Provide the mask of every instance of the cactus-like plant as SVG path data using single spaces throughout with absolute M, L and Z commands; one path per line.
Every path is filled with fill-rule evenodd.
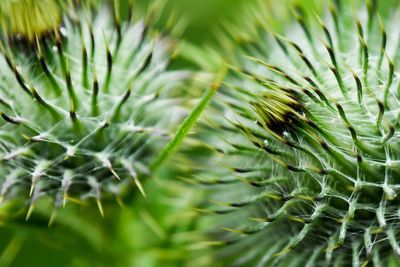
M 330 12 L 325 21 L 315 14 L 308 20 L 302 9 L 294 9 L 298 23 L 290 27 L 284 37 L 266 28 L 259 41 L 246 47 L 246 55 L 239 60 L 225 80 L 225 86 L 221 89 L 216 103 L 225 118 L 213 119 L 208 118 L 207 132 L 218 132 L 221 140 L 216 144 L 217 158 L 226 168 L 210 165 L 198 183 L 210 186 L 214 204 L 199 210 L 215 214 L 223 231 L 212 231 L 213 241 L 207 244 L 223 247 L 217 251 L 221 262 L 238 266 L 385 266 L 395 257 L 400 257 L 399 176 L 399 83 L 396 73 L 400 52 L 398 37 L 398 13 L 392 9 L 383 16 L 378 15 L 378 1 L 367 1 L 366 7 L 357 12 L 350 1 L 336 1 L 329 6 Z M 209 146 L 214 141 L 208 136 L 203 136 Z M 221 239 L 214 239 L 217 233 Z
M 149 174 L 149 165 L 157 151 L 161 149 L 185 114 L 182 102 L 183 93 L 181 86 L 189 75 L 188 71 L 167 70 L 175 44 L 153 28 L 152 12 L 137 21 L 132 17 L 124 21 L 120 19 L 117 0 L 113 8 L 103 1 L 59 3 L 55 1 L 28 1 L 36 7 L 31 11 L 24 1 L 2 1 L 0 7 L 2 11 L 2 34 L 0 64 L 0 113 L 1 117 L 0 142 L 0 192 L 2 200 L 20 198 L 27 200 L 32 208 L 38 198 L 49 196 L 57 207 L 71 201 L 94 199 L 102 212 L 101 198 L 108 196 L 118 196 L 128 184 L 136 184 L 141 193 L 145 194 L 140 180 Z M 62 8 L 63 20 L 61 26 L 57 18 L 46 21 L 42 19 L 56 16 Z M 43 8 L 48 4 L 57 12 L 50 15 L 43 13 Z M 25 12 L 32 17 L 25 17 Z

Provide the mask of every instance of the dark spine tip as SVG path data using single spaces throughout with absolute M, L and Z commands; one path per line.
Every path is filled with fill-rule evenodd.
M 122 102 L 124 102 L 130 97 L 131 93 L 131 89 L 128 89 L 124 95 L 122 99 Z
M 383 144 L 384 143 L 388 141 L 394 136 L 395 130 L 394 126 L 392 125 L 390 125 L 389 128 L 389 132 L 388 132 L 383 140 Z
M 142 67 L 141 68 L 138 73 L 140 74 L 141 73 L 149 66 L 152 60 L 153 54 L 153 52 L 151 52 L 146 58 L 144 63 Z
M 322 175 L 326 175 L 329 174 L 329 170 L 325 169 L 319 169 L 317 172 Z
M 357 135 L 355 129 L 354 130 L 353 126 L 348 126 L 348 129 L 351 135 L 353 140 L 356 141 L 357 141 Z
M 69 113 L 70 117 L 74 122 L 77 118 L 76 112 L 73 110 L 72 109 Z
M 99 84 L 96 78 L 93 82 L 93 95 L 96 96 L 98 95 L 99 89 Z
M 320 143 L 321 146 L 325 151 L 330 152 L 330 149 L 328 145 L 325 141 L 321 140 Z
M 302 172 L 305 171 L 301 168 L 288 164 L 286 164 L 286 168 L 291 171 L 294 172 Z
M 360 165 L 363 161 L 363 159 L 362 155 L 358 154 L 357 155 L 357 161 Z
M 234 168 L 233 171 L 239 173 L 248 173 L 252 171 L 252 169 L 237 168 Z
M 113 57 L 111 52 L 108 48 L 107 51 L 107 67 L 110 72 L 112 69 L 113 61 Z
M 21 123 L 21 122 L 16 119 L 12 118 L 5 114 L 4 113 L 0 113 L 1 117 L 7 122 L 12 124 L 16 124 L 17 125 Z
M 107 121 L 100 127 L 103 129 L 105 129 L 109 127 L 110 126 L 110 122 L 108 121 Z
M 237 208 L 243 207 L 249 204 L 246 202 L 240 202 L 242 203 L 238 202 L 240 203 L 229 203 L 229 206 Z
M 254 181 L 250 181 L 249 184 L 254 187 L 260 188 L 264 186 L 260 183 Z

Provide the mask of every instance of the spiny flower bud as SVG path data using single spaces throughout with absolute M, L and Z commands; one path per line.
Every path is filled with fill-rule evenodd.
M 5 37 L 1 45 L 0 68 L 0 177 L 0 194 L 3 199 L 23 198 L 33 207 L 37 199 L 47 196 L 54 200 L 55 207 L 64 205 L 68 201 L 78 202 L 94 198 L 103 214 L 101 202 L 107 196 L 120 196 L 128 184 L 135 184 L 141 193 L 145 195 L 141 180 L 150 174 L 149 165 L 157 151 L 161 149 L 184 116 L 185 110 L 182 106 L 184 99 L 176 96 L 191 72 L 167 70 L 174 45 L 167 37 L 162 36 L 143 20 L 121 22 L 109 5 L 101 3 L 90 9 L 73 5 L 66 10 L 62 27 L 56 27 L 53 34 L 39 41 L 39 31 L 26 32 L 28 39 L 35 35 L 35 44 L 17 47 Z M 51 1 L 27 1 L 35 4 L 34 10 L 43 9 L 42 3 Z M 44 20 L 51 9 L 41 15 Z M 15 1 L 6 1 L 11 7 Z M 15 20 L 15 25 L 21 24 Z
M 247 48 L 248 54 L 225 80 L 226 87 L 220 91 L 221 100 L 225 105 L 229 124 L 218 118 L 213 125 L 220 125 L 221 142 L 215 145 L 223 166 L 229 166 L 224 177 L 220 168 L 208 167 L 200 183 L 211 187 L 214 200 L 209 209 L 201 209 L 220 216 L 217 224 L 223 229 L 218 240 L 209 244 L 222 246 L 218 258 L 235 266 L 365 266 L 386 266 L 392 256 L 400 257 L 399 176 L 400 172 L 399 125 L 399 83 L 396 73 L 400 52 L 398 40 L 398 13 L 382 17 L 377 13 L 376 0 L 356 15 L 352 14 L 349 2 L 339 1 L 341 5 L 331 5 L 331 13 L 325 22 L 316 15 L 313 20 L 308 20 L 296 9 L 298 24 L 290 27 L 285 37 L 266 30 L 260 43 Z M 218 183 L 207 183 L 208 177 L 218 176 Z M 258 49 L 263 44 L 269 45 L 270 49 Z

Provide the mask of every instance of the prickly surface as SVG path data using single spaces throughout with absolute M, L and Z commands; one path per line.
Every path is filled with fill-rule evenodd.
M 62 26 L 46 38 L 41 39 L 30 45 L 15 40 L 14 36 L 3 36 L 0 60 L 0 194 L 2 199 L 17 198 L 27 199 L 31 205 L 40 197 L 50 196 L 57 207 L 71 201 L 95 199 L 102 213 L 101 200 L 106 196 L 118 196 L 130 184 L 135 184 L 141 193 L 145 194 L 140 180 L 149 174 L 149 164 L 156 152 L 162 148 L 185 113 L 182 103 L 181 85 L 188 76 L 188 72 L 167 70 L 173 47 L 172 42 L 152 29 L 145 20 L 121 22 L 110 6 L 102 5 L 91 9 L 75 7 L 67 10 Z
M 367 7 L 357 12 L 348 7 L 344 0 L 341 6 L 331 5 L 325 20 L 315 16 L 307 21 L 300 10 L 295 10 L 298 23 L 289 28 L 283 37 L 267 30 L 258 43 L 248 46 L 237 67 L 233 66 L 219 95 L 219 112 L 223 114 L 217 120 L 207 119 L 208 129 L 219 133 L 219 140 L 207 141 L 207 146 L 216 146 L 219 164 L 208 167 L 197 181 L 211 190 L 212 201 L 199 209 L 217 220 L 222 231 L 211 231 L 212 237 L 207 244 L 217 246 L 219 261 L 238 266 L 385 266 L 392 256 L 400 257 L 399 203 L 400 175 L 399 120 L 399 82 L 396 74 L 399 62 L 398 19 L 398 6 L 387 18 L 377 15 L 377 1 L 368 1 Z

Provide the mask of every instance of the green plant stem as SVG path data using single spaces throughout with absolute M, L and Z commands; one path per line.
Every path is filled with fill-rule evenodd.
M 22 238 L 19 236 L 15 236 L 10 242 L 7 246 L 3 251 L 0 256 L 0 266 L 2 266 L 7 267 L 11 265 L 15 258 L 18 254 L 21 248 L 22 248 L 23 242 Z
M 202 113 L 219 88 L 222 81 L 225 75 L 226 71 L 226 67 L 224 65 L 220 70 L 216 76 L 214 81 L 211 85 L 203 94 L 199 103 L 195 107 L 189 115 L 182 123 L 179 127 L 177 132 L 175 136 L 165 147 L 151 165 L 151 168 L 153 172 L 157 170 L 164 162 L 179 146 L 187 135 Z

